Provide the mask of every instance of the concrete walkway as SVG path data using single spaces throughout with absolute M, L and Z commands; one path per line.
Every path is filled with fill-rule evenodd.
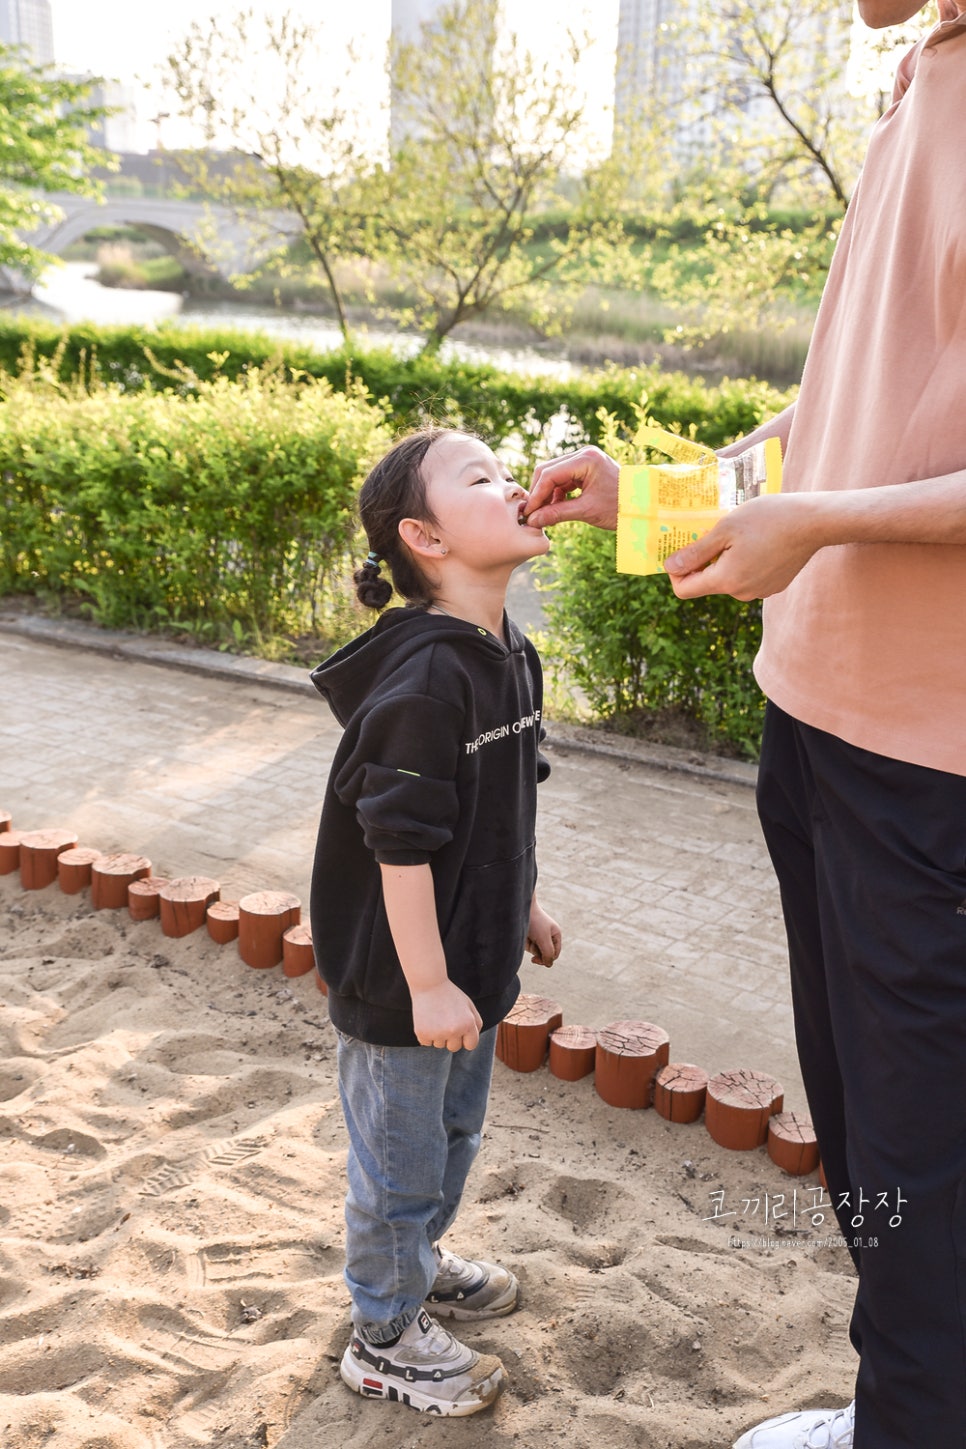
M 307 902 L 314 839 L 326 776 L 340 730 L 302 670 L 4 612 L 0 608 L 0 806 L 20 829 L 71 826 L 85 845 L 146 854 L 159 875 L 214 875 L 228 900 L 265 887 L 292 890 Z M 627 1017 L 659 1023 L 670 1033 L 672 1060 L 696 1062 L 710 1071 L 743 1066 L 771 1072 L 785 1085 L 787 1107 L 805 1109 L 794 1049 L 785 947 L 777 890 L 754 811 L 752 767 L 618 740 L 550 723 L 548 749 L 554 772 L 541 790 L 538 844 L 541 901 L 563 924 L 565 951 L 552 972 L 525 964 L 524 989 L 554 996 L 568 1021 L 598 1028 Z

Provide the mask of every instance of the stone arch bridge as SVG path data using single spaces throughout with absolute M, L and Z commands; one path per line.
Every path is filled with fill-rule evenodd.
M 182 263 L 187 272 L 227 276 L 250 271 L 285 237 L 292 239 L 301 233 L 302 225 L 294 213 L 272 212 L 247 219 L 220 205 L 175 198 L 107 197 L 100 201 L 69 193 L 47 194 L 44 199 L 55 204 L 61 216 L 24 236 L 24 241 L 56 256 L 93 229 L 106 226 L 132 226 L 155 239 Z M 0 270 L 0 280 L 10 291 L 30 292 L 31 283 L 8 267 Z

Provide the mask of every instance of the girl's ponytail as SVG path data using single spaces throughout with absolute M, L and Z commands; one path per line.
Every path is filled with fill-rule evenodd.
M 379 556 L 371 549 L 364 563 L 353 575 L 358 599 L 366 607 L 377 609 L 384 609 L 391 600 L 393 589 L 392 584 L 380 575 Z

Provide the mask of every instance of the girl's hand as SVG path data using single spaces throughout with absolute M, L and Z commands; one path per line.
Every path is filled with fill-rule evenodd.
M 531 905 L 528 928 L 527 950 L 531 952 L 531 963 L 550 967 L 560 953 L 562 942 L 562 935 L 560 926 L 538 903 L 535 897 Z
M 412 993 L 414 1031 L 421 1045 L 447 1049 L 454 1052 L 464 1048 L 471 1051 L 478 1045 L 482 1019 L 471 999 L 449 979 L 438 984 Z

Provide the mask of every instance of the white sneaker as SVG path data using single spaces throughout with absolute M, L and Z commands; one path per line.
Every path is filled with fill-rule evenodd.
M 437 1246 L 433 1247 L 439 1264 L 436 1280 L 424 1303 L 436 1317 L 466 1320 L 476 1320 L 507 1315 L 518 1305 L 519 1287 L 517 1278 L 505 1267 L 484 1261 L 467 1260 Z
M 482 1355 L 464 1345 L 421 1309 L 393 1346 L 371 1345 L 354 1332 L 339 1369 L 345 1384 L 364 1397 L 402 1403 L 421 1411 L 444 1416 L 467 1416 L 487 1407 L 499 1394 L 504 1368 L 496 1356 Z
M 748 1431 L 734 1444 L 733 1449 L 853 1449 L 855 1403 L 854 1402 L 842 1410 L 815 1410 L 787 1414 L 771 1419 Z

